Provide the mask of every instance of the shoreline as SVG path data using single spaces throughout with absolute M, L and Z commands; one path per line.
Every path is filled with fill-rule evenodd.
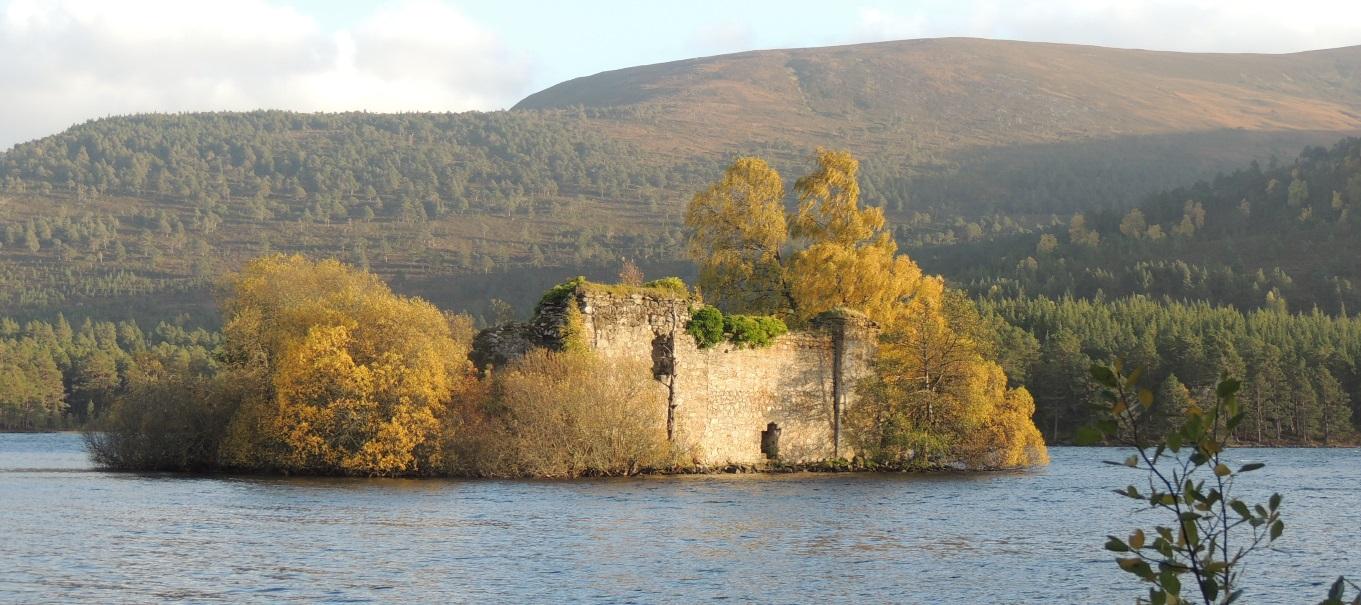
M 634 479 L 648 477 L 719 476 L 872 474 L 879 475 L 984 475 L 1002 473 L 1024 473 L 1045 467 L 973 468 L 948 464 L 917 466 L 898 465 L 890 466 L 843 459 L 793 464 L 776 462 L 752 464 L 724 464 L 646 468 L 626 473 L 588 473 L 559 476 L 488 476 L 445 474 L 403 474 L 388 476 L 369 476 L 327 472 L 280 472 L 263 469 L 126 469 L 91 466 L 92 471 L 114 473 L 171 475 L 187 477 L 361 479 L 398 479 L 470 481 L 481 480 L 504 481 L 538 480 L 547 481 L 564 481 L 588 479 Z M 1238 449 L 1361 449 L 1361 445 L 1350 443 L 1322 445 L 1274 444 L 1270 445 L 1242 444 L 1233 446 Z M 54 430 L 50 431 L 0 431 L 0 435 L 83 435 L 83 430 Z M 1124 449 L 1128 446 L 1054 444 L 1053 446 L 1073 449 L 1104 448 Z
M 1280 443 L 1266 442 L 1262 443 L 1246 442 L 1231 443 L 1229 447 L 1234 448 L 1275 449 L 1338 449 L 1361 448 L 1361 440 L 1338 443 L 1327 444 L 1317 443 L 1302 444 L 1296 443 Z M 54 430 L 0 430 L 0 435 L 11 434 L 82 434 L 86 431 L 79 429 L 56 429 Z M 1105 444 L 1081 445 L 1069 442 L 1054 442 L 1045 444 L 1049 447 L 1095 448 L 1104 447 L 1128 447 L 1120 444 Z M 749 471 L 753 472 L 781 472 L 779 471 Z M 759 466 L 757 465 L 735 465 L 738 466 Z M 814 465 L 821 465 L 826 463 L 814 463 Z M 719 465 L 725 467 L 734 465 Z M 807 465 L 793 465 L 797 466 L 809 466 Z
M 7 434 L 83 434 L 84 431 L 77 429 L 60 429 L 58 430 L 0 430 L 0 435 Z

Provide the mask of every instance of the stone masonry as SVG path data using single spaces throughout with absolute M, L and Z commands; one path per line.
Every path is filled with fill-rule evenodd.
M 668 433 L 679 446 L 689 449 L 696 464 L 710 466 L 726 464 L 764 464 L 776 457 L 783 463 L 808 463 L 853 456 L 840 429 L 839 414 L 855 403 L 854 385 L 870 372 L 878 330 L 869 320 L 850 313 L 828 313 L 813 320 L 809 328 L 779 336 L 768 348 L 744 348 L 725 341 L 702 350 L 685 330 L 694 303 L 687 298 L 644 289 L 636 292 L 583 285 L 559 304 L 545 306 L 531 323 L 493 327 L 478 336 L 472 359 L 481 366 L 507 362 L 533 346 L 561 347 L 556 338 L 568 304 L 576 304 L 583 314 L 585 343 L 604 358 L 639 360 L 651 366 L 653 377 L 668 401 Z

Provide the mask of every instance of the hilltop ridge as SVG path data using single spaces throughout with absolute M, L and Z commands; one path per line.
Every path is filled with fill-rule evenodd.
M 620 69 L 566 81 L 524 98 L 512 110 L 582 107 L 636 111 L 633 120 L 622 113 L 613 134 L 646 142 L 660 149 L 690 145 L 705 139 L 730 143 L 773 135 L 801 144 L 864 138 L 862 153 L 890 147 L 910 134 L 918 148 L 941 149 L 1064 141 L 1077 139 L 1233 129 L 1253 131 L 1319 130 L 1352 132 L 1361 129 L 1361 46 L 1276 55 L 1187 53 L 964 38 L 939 38 L 812 48 L 752 51 Z

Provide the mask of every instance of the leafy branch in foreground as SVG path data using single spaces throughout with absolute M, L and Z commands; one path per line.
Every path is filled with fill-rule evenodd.
M 1080 431 L 1079 441 L 1087 444 L 1114 439 L 1133 447 L 1135 452 L 1123 461 L 1108 463 L 1147 471 L 1147 492 L 1132 484 L 1115 492 L 1130 499 L 1147 503 L 1148 509 L 1165 513 L 1172 523 L 1156 526 L 1150 534 L 1139 528 L 1125 538 L 1109 536 L 1104 548 L 1121 555 L 1117 560 L 1119 567 L 1150 585 L 1147 602 L 1156 605 L 1198 602 L 1225 605 L 1236 602 L 1244 593 L 1239 583 L 1246 556 L 1279 540 L 1286 526 L 1280 516 L 1281 495 L 1274 492 L 1265 503 L 1251 505 L 1231 495 L 1238 477 L 1264 467 L 1263 463 L 1250 463 L 1232 470 L 1223 457 L 1231 435 L 1245 416 L 1236 397 L 1241 382 L 1227 377 L 1217 384 L 1213 405 L 1207 408 L 1190 404 L 1181 425 L 1165 433 L 1160 440 L 1150 439 L 1148 422 L 1155 405 L 1153 392 L 1137 387 L 1141 372 L 1137 370 L 1124 375 L 1118 362 L 1110 366 L 1092 365 L 1090 374 L 1101 390 L 1099 404 L 1110 417 Z M 1352 583 L 1339 576 L 1323 605 L 1342 605 L 1346 586 Z M 1183 597 L 1183 580 L 1194 583 Z M 1361 605 L 1361 595 L 1349 602 Z

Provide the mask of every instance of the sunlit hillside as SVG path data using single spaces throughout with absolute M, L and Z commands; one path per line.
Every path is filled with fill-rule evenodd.
M 758 153 L 790 175 L 804 171 L 815 146 L 846 147 L 862 159 L 866 202 L 885 207 L 900 241 L 913 248 L 992 240 L 1033 232 L 1072 212 L 1128 208 L 1151 194 L 1272 157 L 1293 158 L 1306 144 L 1329 144 L 1361 127 L 1361 47 L 1283 55 L 1203 55 L 965 39 L 943 39 L 745 53 L 626 69 L 573 80 L 532 95 L 508 112 L 452 114 L 304 114 L 269 112 L 131 116 L 96 120 L 0 154 L 0 283 L 0 315 L 123 314 L 130 307 L 151 316 L 203 310 L 215 276 L 264 251 L 294 251 L 336 257 L 375 269 L 403 291 L 425 294 L 445 306 L 482 313 L 491 297 L 507 298 L 524 310 L 535 293 L 571 271 L 609 276 L 626 256 L 651 273 L 678 273 L 683 205 L 737 153 Z

